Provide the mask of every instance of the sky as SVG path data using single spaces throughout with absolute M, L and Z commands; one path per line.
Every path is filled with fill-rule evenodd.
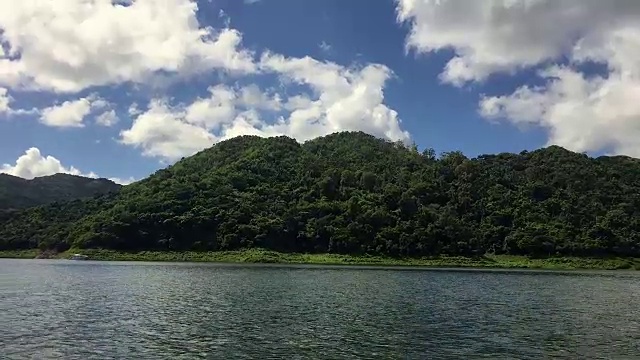
M 470 157 L 488 153 L 517 152 L 555 145 L 592 155 L 625 155 L 640 158 L 640 0 L 273 0 L 0 0 L 0 172 L 29 179 L 61 172 L 108 179 L 128 184 L 223 140 L 241 135 L 290 136 L 301 142 L 339 131 L 363 131 L 382 138 L 443 152 L 460 150 Z

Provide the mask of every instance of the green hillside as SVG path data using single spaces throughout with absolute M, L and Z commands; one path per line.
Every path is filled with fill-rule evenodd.
M 49 176 L 39 177 L 29 180 L 24 179 L 6 174 L 0 174 L 0 210 L 18 209 L 47 204 L 58 201 L 67 201 L 82 198 L 91 197 L 105 193 L 118 191 L 121 186 L 107 179 L 96 179 L 66 174 L 57 174 Z
M 300 252 L 389 255 L 394 256 L 505 254 L 595 256 L 640 256 L 640 162 L 624 157 L 591 158 L 556 147 L 518 154 L 485 155 L 471 160 L 458 152 L 447 153 L 437 158 L 430 149 L 421 154 L 414 149 L 359 133 L 338 133 L 300 144 L 287 137 L 265 138 L 242 136 L 220 143 L 119 191 L 93 199 L 54 204 L 3 215 L 0 221 L 0 250 L 36 248 L 100 248 L 118 250 L 228 250 L 257 247 L 284 252 Z

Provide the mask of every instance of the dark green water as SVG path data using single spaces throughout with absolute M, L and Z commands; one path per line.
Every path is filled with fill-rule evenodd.
M 551 273 L 476 271 L 421 271 L 310 267 L 78 262 L 65 261 L 0 260 L 0 359 L 246 359 L 463 359 L 476 358 L 499 359 L 627 359 L 640 358 L 640 276 L 630 273 Z

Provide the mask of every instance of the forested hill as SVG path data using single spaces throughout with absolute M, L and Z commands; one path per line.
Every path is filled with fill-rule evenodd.
M 637 160 L 624 157 L 591 158 L 556 147 L 518 154 L 485 155 L 471 160 L 458 152 L 446 153 L 436 159 L 432 150 L 419 153 L 416 149 L 378 139 L 362 133 L 338 133 L 301 144 L 287 137 L 265 138 L 245 136 L 222 142 L 111 195 L 30 209 L 0 218 L 0 249 L 44 247 L 96 247 L 126 250 L 215 250 L 259 247 L 282 251 L 349 253 L 373 253 L 403 256 L 454 254 L 514 253 L 544 256 L 558 254 L 585 256 L 610 255 L 640 255 L 640 165 Z
M 49 176 L 39 177 L 29 180 L 24 179 L 6 174 L 0 174 L 0 210 L 15 209 L 19 209 L 51 203 L 57 201 L 66 201 L 98 195 L 119 190 L 120 185 L 106 179 L 96 179 L 66 174 L 57 174 Z

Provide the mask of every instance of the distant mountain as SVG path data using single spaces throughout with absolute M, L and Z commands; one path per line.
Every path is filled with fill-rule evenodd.
M 91 197 L 102 194 L 118 191 L 122 186 L 106 179 L 97 179 L 65 174 L 57 174 L 49 176 L 39 177 L 29 180 L 5 174 L 0 174 L 0 210 L 18 209 L 47 204 L 58 201 L 65 201 Z
M 85 200 L 59 203 L 0 215 L 0 249 L 51 248 L 102 248 L 124 250 L 224 250 L 257 247 L 281 251 L 359 254 L 363 253 L 399 256 L 503 254 L 597 256 L 621 255 L 640 257 L 640 160 L 624 157 L 590 157 L 555 146 L 517 154 L 484 155 L 471 159 L 456 151 L 436 156 L 431 148 L 422 152 L 398 142 L 390 142 L 362 133 L 337 133 L 300 144 L 291 138 L 243 136 L 221 142 L 114 193 Z

